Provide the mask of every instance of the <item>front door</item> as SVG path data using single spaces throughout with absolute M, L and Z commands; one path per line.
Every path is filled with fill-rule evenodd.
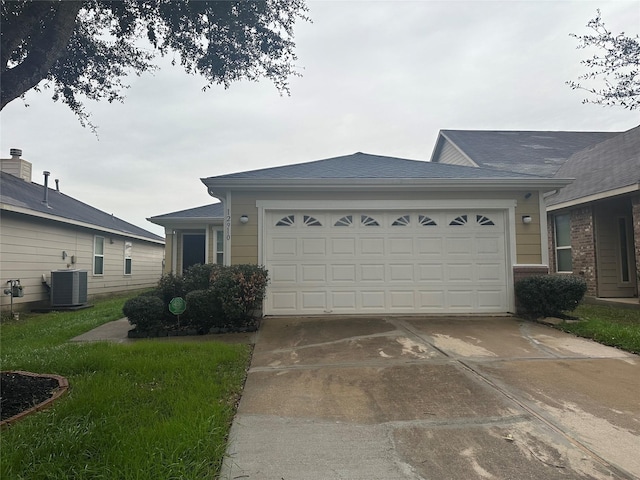
M 623 202 L 607 202 L 596 206 L 596 229 L 598 292 L 598 297 L 634 297 L 637 293 L 637 284 L 636 267 L 633 238 L 633 226 L 630 204 L 628 200 Z
M 194 264 L 205 264 L 205 233 L 183 233 L 182 252 L 182 271 L 184 271 Z

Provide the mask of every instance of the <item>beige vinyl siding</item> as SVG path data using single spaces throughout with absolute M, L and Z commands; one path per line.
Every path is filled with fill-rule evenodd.
M 321 192 L 294 192 L 290 193 L 270 192 L 233 192 L 231 206 L 232 223 L 231 256 L 231 264 L 250 263 L 257 263 L 258 259 L 257 209 L 256 200 L 291 200 L 291 208 L 296 210 L 296 200 L 317 200 L 321 202 L 328 199 L 337 200 L 441 200 L 468 199 L 472 208 L 473 200 L 506 199 L 514 199 L 518 203 L 515 210 L 516 236 L 516 260 L 518 264 L 541 264 L 542 260 L 538 191 L 488 192 L 428 192 L 410 191 L 408 192 L 362 192 L 340 193 L 332 192 L 330 196 Z M 243 226 L 238 219 L 243 214 L 249 215 L 249 222 Z M 525 215 L 531 215 L 532 223 L 524 226 L 521 219 Z M 526 193 L 531 193 L 530 197 L 525 199 Z
M 88 271 L 88 296 L 93 296 L 151 287 L 155 286 L 162 273 L 163 245 L 116 235 L 110 235 L 88 229 L 3 211 L 2 216 L 2 232 L 0 248 L 0 269 L 3 283 L 10 279 L 20 279 L 24 294 L 23 298 L 14 298 L 14 306 L 24 303 L 47 305 L 49 301 L 47 288 L 42 284 L 42 274 L 50 282 L 50 271 L 62 269 L 79 269 Z M 104 275 L 93 276 L 93 250 L 95 233 L 105 238 L 104 263 Z M 131 241 L 133 245 L 132 264 L 132 275 L 124 275 L 124 241 Z M 0 295 L 0 304 L 4 310 L 10 305 L 11 299 L 6 295 Z M 63 260 L 63 251 L 67 256 Z M 73 256 L 76 263 L 71 263 Z
M 532 195 L 527 199 L 524 198 L 524 193 L 516 197 L 518 201 L 516 209 L 516 217 L 515 221 L 517 253 L 517 262 L 520 264 L 538 264 L 542 263 L 542 248 L 546 248 L 546 244 L 541 245 L 541 216 L 539 210 L 539 196 L 538 192 L 526 192 Z M 522 216 L 531 216 L 532 220 L 530 224 L 524 224 L 522 220 Z
M 232 196 L 231 207 L 231 264 L 257 264 L 258 260 L 258 211 L 256 205 L 257 198 L 264 198 L 265 195 L 241 194 L 233 192 Z M 248 215 L 249 221 L 245 224 L 239 223 L 239 217 L 244 214 Z
M 469 166 L 477 166 L 467 158 L 456 148 L 446 139 L 443 143 L 437 158 L 433 160 L 440 163 L 456 165 Z

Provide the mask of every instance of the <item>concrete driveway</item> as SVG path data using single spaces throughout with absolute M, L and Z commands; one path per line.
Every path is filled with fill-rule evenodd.
M 243 396 L 230 435 L 230 446 L 220 479 L 287 480 L 345 480 L 592 479 L 640 479 L 640 357 L 568 335 L 546 326 L 510 317 L 468 318 L 331 317 L 327 318 L 268 318 L 261 327 Z

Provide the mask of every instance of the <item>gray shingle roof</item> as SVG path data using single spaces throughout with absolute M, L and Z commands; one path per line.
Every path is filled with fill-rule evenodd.
M 223 175 L 208 178 L 218 180 L 228 179 L 247 180 L 258 180 L 262 179 L 281 180 L 332 179 L 471 179 L 542 178 L 536 175 L 530 175 L 504 170 L 451 165 L 368 154 L 359 152 L 354 154 L 310 162 Z
M 517 131 L 441 130 L 440 134 L 457 146 L 468 157 L 480 167 L 492 168 L 552 177 L 567 159 L 573 154 L 587 147 L 601 142 L 620 134 L 619 132 Z
M 218 219 L 222 219 L 224 215 L 223 203 L 215 203 L 213 204 L 207 205 L 160 215 L 154 216 L 149 218 L 150 221 L 161 220 L 186 219 L 199 218 Z
M 607 140 L 576 153 L 568 159 L 555 175 L 564 178 L 575 178 L 574 182 L 560 190 L 557 194 L 547 198 L 547 205 L 550 206 L 617 189 L 632 185 L 637 185 L 640 181 L 640 126 L 638 126 Z
M 141 237 L 154 241 L 164 241 L 164 238 L 150 232 L 77 200 L 51 188 L 48 189 L 48 207 L 43 203 L 44 195 L 44 186 L 34 183 L 25 181 L 8 173 L 0 172 L 0 203 L 60 218 L 60 221 L 74 221 L 93 226 L 99 229 L 106 229 L 120 232 L 124 235 Z

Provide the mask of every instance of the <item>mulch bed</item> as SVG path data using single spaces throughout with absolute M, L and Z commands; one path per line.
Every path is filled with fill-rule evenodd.
M 0 372 L 0 421 L 11 419 L 16 420 L 21 418 L 21 414 L 34 412 L 42 408 L 64 393 L 68 387 L 68 380 L 56 375 L 40 375 L 27 372 Z

